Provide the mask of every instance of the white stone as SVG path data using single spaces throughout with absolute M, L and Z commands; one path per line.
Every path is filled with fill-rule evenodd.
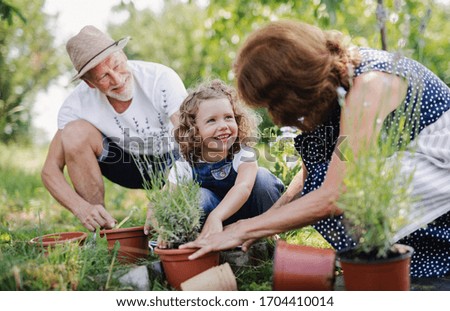
M 135 290 L 142 291 L 146 291 L 150 290 L 150 285 L 149 274 L 146 266 L 139 266 L 137 267 L 132 269 L 127 273 L 118 279 L 122 285 L 127 285 L 132 286 Z

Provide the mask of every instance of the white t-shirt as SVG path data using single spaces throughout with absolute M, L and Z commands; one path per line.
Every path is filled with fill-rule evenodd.
M 188 181 L 193 179 L 193 171 L 191 166 L 189 162 L 182 158 L 177 160 L 174 165 L 171 169 L 169 175 L 169 182 L 176 184 L 180 181 L 180 182 L 184 181 Z M 238 153 L 233 156 L 232 165 L 234 171 L 237 172 L 240 165 L 245 162 L 253 162 L 257 160 L 256 152 L 253 148 L 247 147 L 242 147 Z
M 174 149 L 175 145 L 172 131 L 174 126 L 170 121 L 170 116 L 178 111 L 180 105 L 187 95 L 184 85 L 179 76 L 170 68 L 160 64 L 140 61 L 128 61 L 134 80 L 134 90 L 132 102 L 126 111 L 119 113 L 110 105 L 105 95 L 98 90 L 90 87 L 84 82 L 80 83 L 62 105 L 58 117 L 58 128 L 63 129 L 67 123 L 79 119 L 83 119 L 91 123 L 102 133 L 126 151 L 135 153 L 155 155 L 163 154 Z

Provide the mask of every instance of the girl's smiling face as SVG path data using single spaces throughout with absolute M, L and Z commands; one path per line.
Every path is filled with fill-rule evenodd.
M 220 98 L 218 99 L 210 99 L 201 102 L 198 108 L 198 112 L 196 118 L 196 125 L 200 136 L 202 140 L 202 156 L 205 161 L 216 162 L 226 158 L 228 151 L 236 140 L 238 133 L 238 127 L 231 104 L 227 98 Z

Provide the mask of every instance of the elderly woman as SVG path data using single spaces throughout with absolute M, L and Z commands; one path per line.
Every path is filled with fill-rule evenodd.
M 450 89 L 430 71 L 419 63 L 396 54 L 365 48 L 347 48 L 340 39 L 339 33 L 323 31 L 316 27 L 298 22 L 282 21 L 272 23 L 256 31 L 246 40 L 237 57 L 235 68 L 238 90 L 243 100 L 252 107 L 266 107 L 275 124 L 295 126 L 303 132 L 296 139 L 296 146 L 302 157 L 304 169 L 296 176 L 286 192 L 272 208 L 262 215 L 238 222 L 226 228 L 224 232 L 199 239 L 184 246 L 201 248 L 192 257 L 197 257 L 209 251 L 225 249 L 240 245 L 246 249 L 254 239 L 312 224 L 331 244 L 336 250 L 352 247 L 354 243 L 346 233 L 342 224 L 342 212 L 334 205 L 342 187 L 345 171 L 345 161 L 340 158 L 339 142 L 345 140 L 355 153 L 364 148 L 370 148 L 384 125 L 390 121 L 393 113 L 401 109 L 409 113 L 409 120 L 417 125 L 410 127 L 409 137 L 418 147 L 412 152 L 418 156 L 407 159 L 417 170 L 412 181 L 414 194 L 421 198 L 421 206 L 427 210 L 420 222 L 410 226 L 399 242 L 415 247 L 415 252 L 412 259 L 411 275 L 415 277 L 440 276 L 450 274 Z M 321 144 L 308 144 L 313 140 L 325 142 Z M 415 112 L 419 109 L 420 117 Z

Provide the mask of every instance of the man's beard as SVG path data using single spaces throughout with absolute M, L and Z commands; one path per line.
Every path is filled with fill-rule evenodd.
M 133 97 L 134 86 L 134 82 L 132 74 L 130 74 L 128 80 L 125 85 L 124 89 L 121 93 L 117 93 L 111 90 L 109 90 L 104 94 L 107 96 L 114 99 L 121 101 L 128 101 L 132 99 Z

